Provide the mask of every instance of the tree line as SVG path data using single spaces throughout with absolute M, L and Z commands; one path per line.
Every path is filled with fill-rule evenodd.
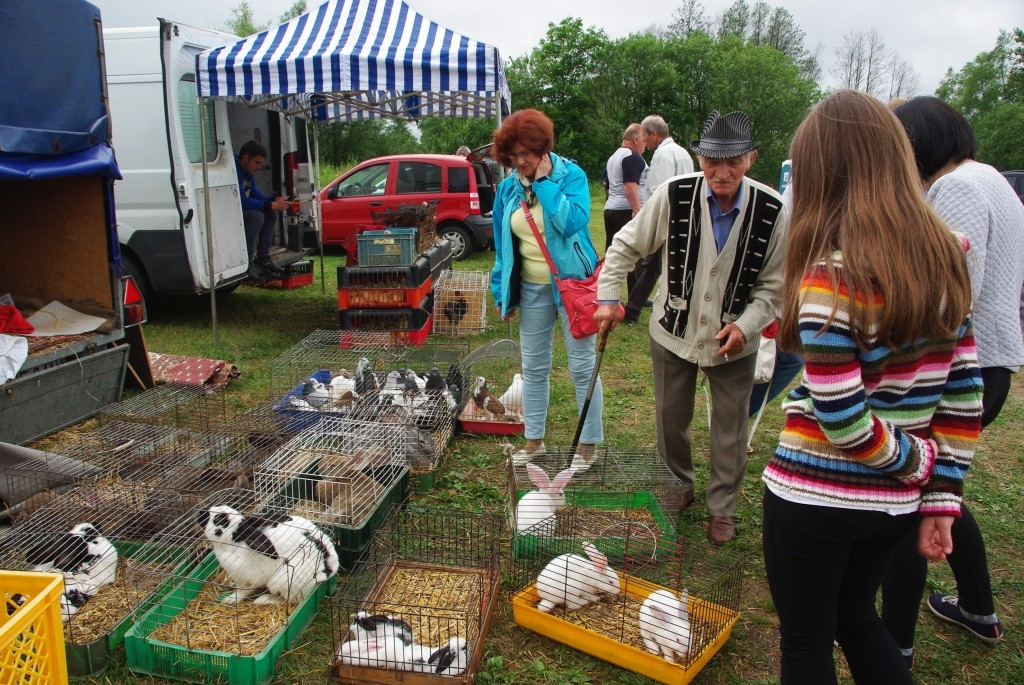
M 557 153 L 577 161 L 593 180 L 599 176 L 609 155 L 619 146 L 625 126 L 652 113 L 665 118 L 676 141 L 685 146 L 696 136 L 710 111 L 745 110 L 750 117 L 754 139 L 760 143 L 759 157 L 750 175 L 766 183 L 777 185 L 781 163 L 787 158 L 791 136 L 809 108 L 826 94 L 821 85 L 820 44 L 810 51 L 805 45 L 805 35 L 785 8 L 762 1 L 737 0 L 715 18 L 709 18 L 699 0 L 683 0 L 667 25 L 653 24 L 637 34 L 617 39 L 573 16 L 549 25 L 545 36 L 529 54 L 506 61 L 506 72 L 515 110 L 531 107 L 543 110 L 555 123 Z M 979 159 L 1001 169 L 1024 168 L 1024 151 L 1019 132 L 1024 129 L 1024 30 L 1002 31 L 995 47 L 956 71 L 949 69 L 935 94 L 964 112 L 979 139 Z M 415 132 L 402 122 L 379 120 L 328 124 L 321 127 L 321 158 L 326 164 L 345 165 L 383 154 L 418 152 L 452 153 L 460 146 L 478 147 L 491 141 L 494 120 L 432 118 L 419 121 Z M 882 35 L 873 30 L 848 32 L 832 50 L 836 60 L 830 72 L 840 86 L 866 91 L 883 101 L 916 95 L 920 80 L 910 63 L 885 45 Z M 224 28 L 240 36 L 266 28 L 255 23 L 247 2 L 241 2 Z M 282 22 L 305 12 L 305 0 L 297 0 L 281 18 Z

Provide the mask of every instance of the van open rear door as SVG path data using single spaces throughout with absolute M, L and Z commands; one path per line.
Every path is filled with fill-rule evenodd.
M 226 106 L 223 101 L 205 100 L 203 108 L 208 185 L 204 186 L 203 169 L 203 142 L 200 136 L 200 112 L 195 82 L 195 57 L 201 51 L 230 42 L 233 36 L 161 20 L 160 30 L 164 79 L 165 110 L 175 195 L 181 219 L 184 244 L 197 292 L 209 290 L 210 286 L 205 198 L 208 188 L 213 242 L 214 286 L 243 277 L 248 267 L 248 255 L 240 206 L 238 185 Z

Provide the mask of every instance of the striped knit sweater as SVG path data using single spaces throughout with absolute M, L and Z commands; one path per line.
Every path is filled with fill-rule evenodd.
M 858 349 L 850 329 L 850 293 L 843 281 L 841 254 L 833 254 L 840 289 L 836 295 L 824 262 L 803 277 L 800 294 L 799 328 L 805 364 L 804 383 L 790 394 L 783 406 L 787 418 L 778 446 L 762 477 L 776 495 L 797 502 L 844 508 L 883 511 L 893 514 L 920 511 L 922 515 L 959 515 L 963 481 L 980 433 L 982 387 L 971 323 L 966 319 L 955 338 L 917 341 L 894 352 L 871 337 L 866 352 Z M 868 321 L 882 310 L 880 297 L 867 310 Z M 823 329 L 834 304 L 838 305 L 834 319 Z

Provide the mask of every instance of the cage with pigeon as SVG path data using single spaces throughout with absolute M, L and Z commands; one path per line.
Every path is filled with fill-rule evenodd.
M 463 431 L 469 433 L 500 435 L 517 435 L 524 431 L 521 357 L 519 346 L 513 340 L 501 339 L 491 341 L 473 350 L 462 363 L 462 370 L 466 378 L 466 391 L 461 402 L 456 424 Z
M 28 514 L 76 485 L 133 483 L 137 485 L 154 485 L 161 475 L 161 467 L 152 465 L 159 462 L 166 469 L 171 464 L 185 464 L 189 456 L 206 447 L 209 439 L 202 433 L 143 423 L 110 422 L 90 430 L 66 429 L 35 445 L 38 449 L 22 462 L 6 466 L 4 470 L 9 501 L 18 503 L 9 512 L 15 518 Z
M 159 583 L 160 573 L 169 573 L 173 568 L 153 560 L 160 556 L 147 541 L 184 513 L 181 497 L 173 491 L 116 486 L 79 486 L 59 496 L 10 529 L 0 540 L 0 567 L 8 570 L 61 573 L 64 581 L 60 602 L 68 672 L 74 676 L 99 675 L 106 667 L 110 654 L 120 645 L 129 626 L 131 613 Z M 155 564 L 149 583 L 136 583 L 126 574 L 127 559 L 134 559 L 139 566 Z
M 500 517 L 472 511 L 441 510 L 436 508 L 410 507 L 392 514 L 354 570 L 340 584 L 331 602 L 333 643 L 328 668 L 330 681 L 353 684 L 415 683 L 473 683 L 498 598 L 499 579 L 499 547 L 502 524 Z
M 536 456 L 529 464 L 515 465 L 511 459 L 507 462 L 509 485 L 509 518 L 514 556 L 534 556 L 562 544 L 561 539 L 574 531 L 565 521 L 570 521 L 600 545 L 607 538 L 618 538 L 622 521 L 629 521 L 637 530 L 644 529 L 655 543 L 674 540 L 677 518 L 685 502 L 683 485 L 664 463 L 656 449 L 639 449 L 602 446 L 598 448 L 596 461 L 586 468 L 572 468 L 574 456 L 570 449 L 548 446 L 545 454 Z
M 128 577 L 140 586 L 156 584 L 158 590 L 132 612 L 133 624 L 124 637 L 127 665 L 135 673 L 191 682 L 229 682 L 236 685 L 256 685 L 271 680 L 277 660 L 295 645 L 317 614 L 321 600 L 334 588 L 339 561 L 332 540 L 324 529 L 308 519 L 261 507 L 254 492 L 234 489 L 212 494 L 200 507 L 181 517 L 148 541 L 165 568 L 158 572 L 129 558 Z
M 455 420 L 467 384 L 460 366 L 469 353 L 468 340 L 439 340 L 426 342 L 422 347 L 405 347 L 397 359 L 391 361 L 378 389 L 362 402 L 354 414 L 354 418 L 391 424 L 400 427 L 404 437 L 412 484 L 417 492 L 426 493 L 433 491 L 443 462 L 444 453 L 454 434 Z
M 396 353 L 390 346 L 390 335 L 385 332 L 367 332 L 350 345 L 343 345 L 342 331 L 320 329 L 314 331 L 273 360 L 270 365 L 270 384 L 273 401 L 276 428 L 287 433 L 294 433 L 317 422 L 324 417 L 338 418 L 350 415 L 364 397 L 378 386 L 380 374 Z
M 274 452 L 256 468 L 254 479 L 255 490 L 263 509 L 301 516 L 322 526 L 333 538 L 343 569 L 350 569 L 367 546 L 393 505 L 406 501 L 409 484 L 409 469 L 406 459 L 406 440 L 404 427 L 392 424 L 351 419 L 324 419 L 318 424 L 302 430 Z
M 513 618 L 517 624 L 593 656 L 663 683 L 688 683 L 724 645 L 739 617 L 743 570 L 742 556 L 730 550 L 696 547 L 672 538 L 652 536 L 650 526 L 627 519 L 601 522 L 598 531 L 581 511 L 571 511 L 561 519 L 562 534 L 546 538 L 548 543 L 531 554 L 514 557 L 511 570 Z
M 485 272 L 448 270 L 442 272 L 439 280 L 434 286 L 434 306 L 433 333 L 448 336 L 466 336 L 485 332 L 487 325 L 486 319 L 489 285 L 489 274 Z

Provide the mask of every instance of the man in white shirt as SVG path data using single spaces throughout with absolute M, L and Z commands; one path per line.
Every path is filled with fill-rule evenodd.
M 663 118 L 657 115 L 649 115 L 640 123 L 645 139 L 646 147 L 653 150 L 653 154 L 647 176 L 646 193 L 648 197 L 658 186 L 673 177 L 694 172 L 694 163 L 688 152 L 674 141 Z M 650 296 L 661 274 L 661 250 L 645 258 L 635 273 L 635 282 L 630 289 L 624 322 L 630 324 L 637 321 L 643 307 L 649 306 Z

